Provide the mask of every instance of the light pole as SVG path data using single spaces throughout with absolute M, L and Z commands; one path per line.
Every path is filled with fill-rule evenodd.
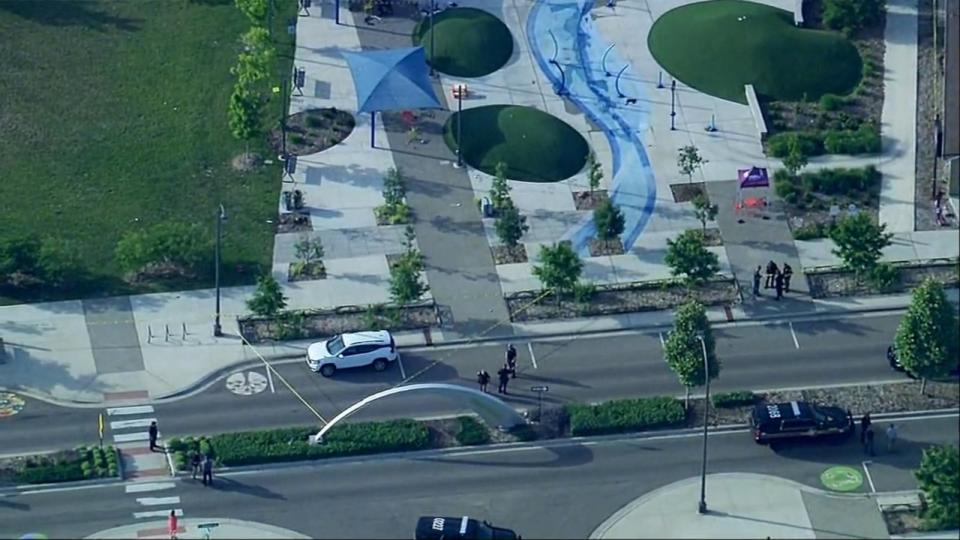
M 458 103 L 457 126 L 457 167 L 463 167 L 462 154 L 462 125 L 463 121 L 462 110 L 462 106 L 463 94 L 465 90 L 465 86 L 459 83 L 457 95 Z
M 675 130 L 675 115 L 676 117 L 675 104 L 676 81 L 675 79 L 671 81 L 671 113 L 670 111 L 671 122 L 670 131 Z
M 430 8 L 429 19 L 430 43 L 430 76 L 435 76 L 434 61 L 435 54 L 434 41 L 434 22 L 435 0 L 431 0 L 429 10 Z
M 215 293 L 216 297 L 215 312 L 215 318 L 213 330 L 214 337 L 222 337 L 222 330 L 220 322 L 221 307 L 220 296 L 220 262 L 222 231 L 222 223 L 226 218 L 225 210 L 222 204 L 219 204 L 216 223 L 216 238 L 215 261 Z
M 702 334 L 697 334 L 696 338 L 700 341 L 704 363 L 705 381 L 704 415 L 703 432 L 703 448 L 701 478 L 701 490 L 698 508 L 698 513 L 703 514 L 707 513 L 707 505 L 705 499 L 705 486 L 707 455 L 707 449 L 709 401 L 710 377 L 709 367 L 707 353 L 704 339 Z

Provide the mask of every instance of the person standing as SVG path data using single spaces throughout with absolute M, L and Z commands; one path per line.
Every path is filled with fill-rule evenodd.
M 499 384 L 498 389 L 498 393 L 507 394 L 507 387 L 510 377 L 510 371 L 508 366 L 505 364 L 498 372 Z
M 783 297 L 784 283 L 784 277 L 783 273 L 778 272 L 775 277 L 775 285 L 776 295 L 775 299 L 779 301 Z
M 793 273 L 792 267 L 788 263 L 784 262 L 782 272 L 784 284 L 784 292 L 789 293 L 790 291 L 790 283 Z
M 177 533 L 179 528 L 178 521 L 175 510 L 170 510 L 168 521 L 168 530 L 171 540 L 177 540 Z
M 489 382 L 490 377 L 488 373 L 484 370 L 480 370 L 477 375 L 478 377 L 478 382 L 480 391 L 486 393 L 487 391 L 487 386 Z
M 211 454 L 206 454 L 205 457 L 202 468 L 203 469 L 202 478 L 203 486 L 212 485 L 212 480 L 213 460 Z
M 197 476 L 201 474 L 201 470 L 202 462 L 199 451 L 193 451 L 191 459 L 192 475 L 192 479 L 195 480 Z
M 753 275 L 753 295 L 757 298 L 760 294 L 760 284 L 762 276 L 761 271 L 761 266 L 758 265 Z
M 517 352 L 513 344 L 508 344 L 507 349 L 505 354 L 507 366 L 510 371 L 511 378 L 516 378 L 516 372 Z
M 149 438 L 149 447 L 151 451 L 155 451 L 157 446 L 158 432 L 158 427 L 156 421 L 152 421 L 149 427 L 149 432 L 148 430 Z
M 874 444 L 875 434 L 872 426 L 867 428 L 864 434 L 864 448 L 865 452 L 871 456 L 875 456 Z
M 860 440 L 861 444 L 865 444 L 865 439 L 866 431 L 871 427 L 872 421 L 869 411 L 862 416 L 861 423 Z
M 893 452 L 898 435 L 897 429 L 894 423 L 891 423 L 888 427 L 886 431 L 887 443 L 887 448 L 888 452 Z
M 775 277 L 779 272 L 778 268 L 774 261 L 770 260 L 766 268 L 766 275 L 765 288 L 769 289 L 773 287 Z

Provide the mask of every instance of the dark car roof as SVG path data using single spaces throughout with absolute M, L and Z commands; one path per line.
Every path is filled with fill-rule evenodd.
M 808 402 L 798 401 L 789 401 L 791 402 L 771 403 L 763 403 L 759 404 L 755 407 L 753 412 L 754 418 L 759 421 L 780 420 L 786 420 L 798 418 L 809 418 L 813 417 L 811 407 Z
M 423 516 L 418 519 L 416 530 L 416 538 L 424 540 L 437 539 L 451 539 L 470 538 L 476 527 L 476 521 L 465 516 L 461 517 L 447 517 Z

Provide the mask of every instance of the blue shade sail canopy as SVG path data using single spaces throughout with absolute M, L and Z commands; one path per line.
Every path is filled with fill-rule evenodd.
M 358 102 L 358 112 L 388 111 L 406 109 L 443 108 L 432 88 L 423 47 L 412 47 L 396 49 L 356 52 L 341 52 L 348 63 L 355 86 Z

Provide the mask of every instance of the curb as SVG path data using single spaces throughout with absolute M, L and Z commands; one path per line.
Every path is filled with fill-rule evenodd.
M 26 484 L 9 487 L 0 488 L 0 496 L 5 496 L 14 495 L 37 490 L 43 490 L 52 488 L 61 489 L 79 489 L 104 485 L 120 484 L 125 483 L 121 476 L 116 477 L 64 482 L 59 482 L 40 484 Z

